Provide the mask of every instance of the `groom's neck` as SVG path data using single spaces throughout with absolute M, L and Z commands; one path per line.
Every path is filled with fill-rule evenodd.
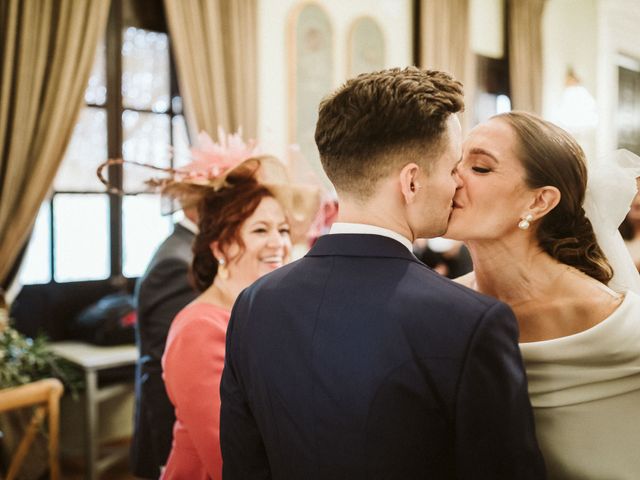
M 393 201 L 374 197 L 366 201 L 357 200 L 342 196 L 339 199 L 339 210 L 337 222 L 365 224 L 379 227 L 394 231 L 412 241 L 414 240 L 410 227 L 406 221 L 404 213 L 393 205 Z

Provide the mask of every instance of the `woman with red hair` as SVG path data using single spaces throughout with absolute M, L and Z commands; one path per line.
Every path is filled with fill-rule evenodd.
M 217 181 L 217 186 L 205 193 L 199 207 L 199 231 L 193 245 L 194 257 L 191 272 L 193 283 L 202 294 L 177 315 L 170 329 L 162 362 L 164 379 L 169 397 L 175 408 L 176 416 L 172 449 L 162 479 L 218 479 L 222 477 L 222 461 L 219 442 L 220 380 L 224 364 L 225 336 L 232 306 L 239 293 L 256 280 L 287 262 L 291 248 L 291 212 L 296 209 L 291 200 L 307 196 L 307 201 L 295 217 L 299 220 L 304 217 L 307 227 L 319 202 L 317 192 L 307 195 L 282 182 L 270 183 L 265 172 L 278 170 L 278 161 L 269 157 L 260 157 L 247 160 Z

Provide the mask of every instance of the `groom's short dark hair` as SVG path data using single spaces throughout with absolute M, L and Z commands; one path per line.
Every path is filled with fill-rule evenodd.
M 407 163 L 413 160 L 428 169 L 430 165 L 421 158 L 410 158 L 420 151 L 439 152 L 446 132 L 446 122 L 451 114 L 461 111 L 464 107 L 462 84 L 445 72 L 408 67 L 404 69 L 395 68 L 361 75 L 348 81 L 321 102 L 315 136 L 323 168 L 338 191 L 346 191 L 362 199 L 369 197 L 373 193 L 376 183 L 399 164 L 393 158 L 400 158 Z

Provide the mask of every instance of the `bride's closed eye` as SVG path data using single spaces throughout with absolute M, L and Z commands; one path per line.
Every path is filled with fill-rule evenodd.
M 492 170 L 489 168 L 477 166 L 473 166 L 472 169 L 474 172 L 482 174 L 490 173 Z

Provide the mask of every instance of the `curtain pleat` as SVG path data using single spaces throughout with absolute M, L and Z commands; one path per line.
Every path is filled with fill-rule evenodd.
M 97 45 L 107 23 L 110 0 L 4 0 L 0 9 L 0 30 L 2 34 L 0 88 L 0 284 L 4 284 L 15 259 L 27 239 L 41 204 L 48 192 L 66 149 L 82 106 L 84 93 L 90 74 Z
M 462 115 L 462 124 L 465 131 L 472 126 L 470 122 L 473 117 L 473 101 L 475 94 L 475 61 L 470 45 L 470 35 L 469 0 L 421 0 L 420 7 L 420 67 L 448 72 L 464 84 L 465 102 L 465 111 Z
M 242 127 L 245 138 L 255 138 L 257 131 L 257 9 L 256 0 L 165 0 L 164 2 L 178 74 L 178 78 L 184 102 L 188 126 L 193 139 L 200 130 L 215 138 L 219 126 L 230 132 Z
M 523 110 L 537 114 L 541 114 L 542 102 L 542 83 L 543 79 L 542 66 L 542 17 L 546 0 L 509 0 L 508 36 L 509 48 L 509 63 L 512 109 L 517 110 Z

